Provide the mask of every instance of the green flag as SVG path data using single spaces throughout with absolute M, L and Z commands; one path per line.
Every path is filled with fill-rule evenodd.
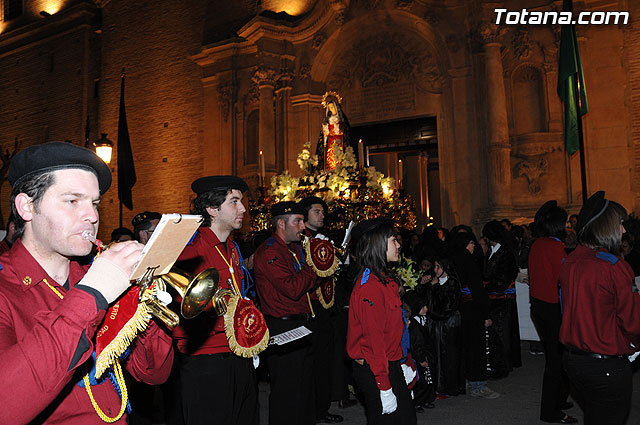
M 588 112 L 587 96 L 579 50 L 579 46 L 574 24 L 562 25 L 561 34 L 561 40 L 559 52 L 559 63 L 557 92 L 560 98 L 564 103 L 564 133 L 565 149 L 571 154 L 577 152 L 579 148 L 578 119 Z M 563 12 L 572 12 L 572 0 L 563 0 Z M 578 103 L 578 90 L 580 99 Z M 578 112 L 578 105 L 581 106 Z

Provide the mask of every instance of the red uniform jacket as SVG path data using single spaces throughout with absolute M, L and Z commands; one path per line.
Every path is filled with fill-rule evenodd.
M 105 315 L 105 310 L 97 308 L 99 303 L 106 308 L 106 302 L 101 295 L 93 296 L 89 287 L 85 290 L 75 287 L 87 270 L 74 261 L 70 263 L 69 284 L 71 289 L 66 290 L 51 278 L 25 248 L 18 239 L 10 251 L 0 256 L 0 373 L 2 384 L 0 388 L 0 424 L 16 425 L 29 423 L 62 424 L 104 424 L 95 412 L 85 388 L 77 385 L 87 371 L 84 366 L 94 350 L 94 336 Z M 147 330 L 132 343 L 133 349 L 125 365 L 135 378 L 149 384 L 160 384 L 168 378 L 173 360 L 171 338 L 152 321 Z M 113 417 L 119 412 L 121 400 L 110 380 L 106 380 L 91 388 L 98 405 L 107 415 Z M 63 300 L 46 284 L 45 280 L 64 296 Z M 117 423 L 126 423 L 126 413 Z
M 317 276 L 313 270 L 304 260 L 304 254 L 301 246 L 297 243 L 286 244 L 280 237 L 274 234 L 263 243 L 256 251 L 254 257 L 254 269 L 256 281 L 256 287 L 261 304 L 262 311 L 266 316 L 279 317 L 310 313 L 306 292 L 317 286 Z
M 561 265 L 566 257 L 566 253 L 564 250 L 564 243 L 554 238 L 548 237 L 543 237 L 536 240 L 533 244 L 530 250 L 528 260 L 529 268 L 530 296 L 539 300 L 549 303 L 559 303 L 559 283 L 558 279 Z
M 219 288 L 232 288 L 233 284 L 229 267 L 216 248 L 223 254 L 227 261 L 231 263 L 238 288 L 242 290 L 243 275 L 239 252 L 231 239 L 227 239 L 226 246 L 217 237 L 210 228 L 200 228 L 193 239 L 185 248 L 179 257 L 177 266 L 186 271 L 195 275 L 210 267 L 216 268 L 219 273 Z M 182 319 L 180 325 L 174 329 L 174 337 L 181 353 L 192 355 L 208 354 L 230 352 L 228 341 L 226 337 L 223 316 L 217 316 L 210 301 L 205 311 L 195 318 L 186 320 Z
M 560 275 L 563 315 L 560 333 L 560 341 L 567 346 L 594 353 L 609 355 L 618 355 L 629 354 L 640 349 L 640 294 L 631 291 L 634 286 L 634 274 L 628 263 L 605 251 L 596 251 L 580 244 L 567 258 L 561 267 Z M 635 350 L 629 343 L 635 344 Z
M 399 296 L 397 283 L 388 277 L 386 286 L 372 273 L 367 269 L 356 281 L 350 300 L 347 341 L 346 347 L 347 353 L 352 359 L 365 359 L 375 377 L 378 388 L 383 391 L 391 388 L 389 377 L 388 362 L 401 360 L 403 356 L 401 342 L 403 330 L 403 323 L 401 307 L 402 303 Z

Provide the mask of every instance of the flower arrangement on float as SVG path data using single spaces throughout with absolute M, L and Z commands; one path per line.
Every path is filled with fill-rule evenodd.
M 292 176 L 288 170 L 272 177 L 268 192 L 259 201 L 250 203 L 251 215 L 251 231 L 255 233 L 269 228 L 270 222 L 269 205 L 282 201 L 299 200 L 308 196 L 317 196 L 323 199 L 329 206 L 328 216 L 325 220 L 325 226 L 330 230 L 345 229 L 351 220 L 356 222 L 369 218 L 375 218 L 381 216 L 390 216 L 401 228 L 412 230 L 416 227 L 415 206 L 411 198 L 397 190 L 395 179 L 384 175 L 373 167 L 359 166 L 352 148 L 338 149 L 336 153 L 336 167 L 332 169 L 319 169 L 317 155 L 311 155 L 311 142 L 306 142 L 298 156 L 297 162 L 302 172 L 300 177 Z

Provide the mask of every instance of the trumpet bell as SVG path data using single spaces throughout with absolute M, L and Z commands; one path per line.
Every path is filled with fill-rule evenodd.
M 174 268 L 168 273 L 158 276 L 157 279 L 174 288 L 180 295 L 182 299 L 181 306 L 181 314 L 184 318 L 189 319 L 193 318 L 201 313 L 212 299 L 218 288 L 219 276 L 217 269 L 213 268 L 209 268 L 202 271 L 195 278 L 187 273 Z

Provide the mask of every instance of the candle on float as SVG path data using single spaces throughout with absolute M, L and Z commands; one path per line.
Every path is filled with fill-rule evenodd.
M 402 188 L 403 178 L 403 163 L 401 159 L 399 160 L 398 161 L 398 188 Z
M 259 152 L 259 170 L 260 182 L 260 186 L 263 186 L 265 177 L 265 167 L 263 151 L 261 149 Z
M 364 163 L 364 146 L 361 138 L 358 143 L 358 163 L 359 167 L 363 167 Z

